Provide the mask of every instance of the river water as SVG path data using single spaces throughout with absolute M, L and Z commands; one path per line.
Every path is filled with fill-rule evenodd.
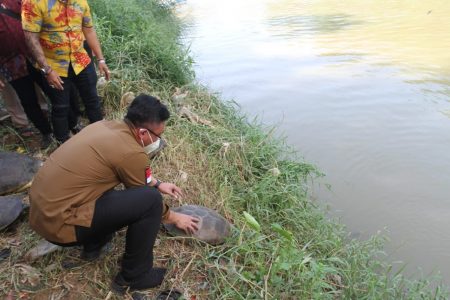
M 408 273 L 414 275 L 440 271 L 446 284 L 450 281 L 450 1 L 351 0 L 343 1 L 320 0 L 312 1 L 288 0 L 189 0 L 178 6 L 179 15 L 188 23 L 185 39 L 192 51 L 198 80 L 223 94 L 223 98 L 235 100 L 246 114 L 259 117 L 265 124 L 273 124 L 302 155 L 306 161 L 315 164 L 326 176 L 314 197 L 330 205 L 332 214 L 340 218 L 354 237 L 365 239 L 381 230 L 392 240 L 385 245 L 390 260 L 406 263 Z M 325 188 L 325 183 L 330 184 L 332 189 Z

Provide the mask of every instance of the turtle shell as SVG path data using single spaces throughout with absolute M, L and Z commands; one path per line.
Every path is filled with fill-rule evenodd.
M 175 208 L 171 208 L 173 211 L 184 214 L 197 217 L 200 219 L 198 224 L 199 228 L 192 236 L 198 239 L 213 245 L 222 244 L 231 232 L 231 224 L 224 218 L 215 211 L 206 207 L 194 205 L 187 205 Z M 176 236 L 187 236 L 185 232 L 179 229 L 173 224 L 164 224 L 165 228 L 172 234 Z
M 4 195 L 9 193 L 18 192 L 30 186 L 31 183 L 34 176 L 42 164 L 42 161 L 25 155 L 13 152 L 8 152 L 0 151 L 0 168 L 1 172 L 0 181 L 0 195 Z
M 2 230 L 8 226 L 16 220 L 20 215 L 26 206 L 22 202 L 23 195 L 18 195 L 0 196 L 0 230 Z

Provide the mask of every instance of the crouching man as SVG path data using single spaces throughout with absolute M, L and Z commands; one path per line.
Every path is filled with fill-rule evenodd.
M 152 176 L 148 155 L 157 148 L 169 117 L 167 107 L 154 97 L 146 95 L 138 95 L 130 105 L 125 120 L 101 121 L 88 126 L 53 152 L 37 174 L 30 190 L 30 225 L 39 234 L 49 241 L 62 246 L 83 245 L 81 257 L 90 261 L 99 256 L 102 248 L 111 240 L 114 233 L 122 228 L 127 227 L 126 244 L 120 271 L 113 280 L 112 287 L 118 291 L 126 289 L 139 290 L 151 288 L 159 285 L 163 280 L 166 270 L 161 268 L 153 268 L 153 247 L 161 222 L 170 223 L 187 232 L 194 232 L 197 228 L 198 219 L 171 211 L 167 205 L 163 204 L 161 193 L 177 198 L 181 196 L 181 190 L 172 183 L 161 182 Z M 120 182 L 125 185 L 126 190 L 113 190 Z

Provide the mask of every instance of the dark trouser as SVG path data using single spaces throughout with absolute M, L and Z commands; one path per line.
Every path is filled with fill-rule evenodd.
M 127 227 L 125 252 L 123 256 L 122 265 L 122 276 L 127 280 L 135 279 L 152 268 L 153 264 L 153 247 L 160 227 L 162 211 L 162 197 L 158 190 L 152 187 L 143 186 L 120 191 L 114 190 L 108 191 L 99 198 L 96 203 L 93 220 L 90 228 L 78 226 L 76 226 L 76 233 L 78 243 L 83 245 L 85 251 L 92 251 L 99 250 L 110 239 L 112 234 L 122 228 Z
M 78 123 L 81 113 L 79 105 L 79 94 L 76 88 L 72 82 L 70 92 L 70 106 L 71 108 L 69 112 L 68 121 L 69 129 L 74 128 Z M 27 61 L 27 65 L 28 71 L 35 83 L 37 83 L 44 93 L 49 97 L 51 93 L 51 89 L 45 77 L 34 67 L 33 67 L 31 63 Z
M 62 77 L 64 90 L 50 89 L 49 94 L 52 104 L 52 121 L 55 137 L 60 142 L 66 141 L 69 137 L 69 117 L 71 112 L 71 108 L 70 100 L 72 89 L 76 87 L 84 104 L 90 124 L 103 119 L 99 97 L 96 89 L 97 77 L 94 64 L 92 63 L 77 75 L 75 75 L 72 65 L 69 64 L 68 77 Z
M 49 123 L 43 112 L 40 107 L 36 93 L 34 82 L 31 76 L 27 74 L 27 76 L 9 82 L 16 92 L 19 98 L 25 112 L 28 118 L 40 132 L 44 135 L 50 134 L 52 131 Z

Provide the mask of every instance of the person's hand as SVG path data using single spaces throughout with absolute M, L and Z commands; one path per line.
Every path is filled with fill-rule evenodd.
M 100 75 L 104 76 L 106 80 L 108 80 L 109 82 L 110 77 L 110 73 L 109 69 L 104 61 L 102 61 L 98 63 L 98 67 Z
M 163 182 L 159 185 L 158 189 L 161 193 L 169 195 L 177 199 L 182 196 L 182 193 L 180 188 L 175 185 L 176 184 Z
M 50 71 L 46 77 L 48 83 L 50 87 L 56 89 L 60 90 L 64 90 L 63 84 L 64 84 L 63 80 L 60 77 L 54 70 L 50 70 Z
M 0 81 L 0 91 L 2 91 L 4 89 L 5 85 L 1 79 Z
M 198 223 L 200 220 L 196 217 L 171 211 L 170 210 L 171 217 L 176 227 L 182 230 L 188 234 L 192 234 L 196 231 L 198 230 Z

